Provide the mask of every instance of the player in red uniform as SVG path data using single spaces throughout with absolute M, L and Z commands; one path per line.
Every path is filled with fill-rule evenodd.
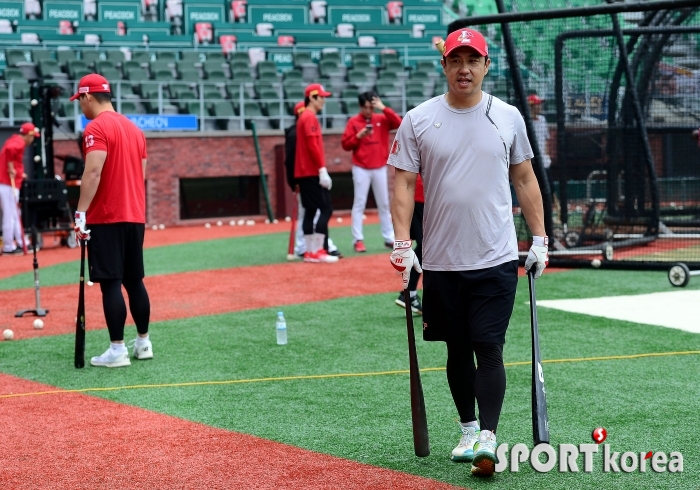
M 24 236 L 17 209 L 19 194 L 23 180 L 26 176 L 23 165 L 23 159 L 26 146 L 31 145 L 35 137 L 39 135 L 38 129 L 32 123 L 28 122 L 21 125 L 19 133 L 11 135 L 0 150 L 0 206 L 3 218 L 2 226 L 3 246 L 3 254 L 23 253 L 22 246 Z
M 129 297 L 129 307 L 139 335 L 133 342 L 133 357 L 137 359 L 149 359 L 153 357 L 152 345 L 148 333 L 150 310 L 150 301 L 144 284 L 143 243 L 145 228 L 145 173 L 147 153 L 145 135 L 129 119 L 115 111 L 111 103 L 110 84 L 99 74 L 90 74 L 81 79 L 78 92 L 70 100 L 78 99 L 83 112 L 89 120 L 84 132 L 85 169 L 82 178 L 79 201 L 75 215 L 75 230 L 77 239 L 88 240 L 89 273 L 91 281 L 100 283 L 103 299 L 103 307 L 111 343 L 105 354 L 91 358 L 92 366 L 118 367 L 130 365 L 129 353 L 124 343 L 124 329 L 127 311 L 121 288 L 123 284 Z
M 330 193 L 332 182 L 326 168 L 323 143 L 321 129 L 316 114 L 321 111 L 325 102 L 325 98 L 331 95 L 319 84 L 311 84 L 305 88 L 305 104 L 306 108 L 299 116 L 297 123 L 297 139 L 295 159 L 295 172 L 294 176 L 299 186 L 302 204 L 306 211 L 304 216 L 303 227 L 306 250 L 304 257 L 304 262 L 323 263 L 332 263 L 338 261 L 338 257 L 329 255 L 327 251 L 328 223 L 332 213 L 332 207 Z M 318 209 L 320 214 L 314 226 L 314 219 Z

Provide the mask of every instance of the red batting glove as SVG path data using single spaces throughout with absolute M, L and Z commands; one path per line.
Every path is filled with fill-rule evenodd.
M 74 229 L 75 235 L 77 240 L 81 240 L 86 241 L 90 239 L 90 230 L 86 228 L 86 213 L 76 211 L 74 221 Z
M 395 270 L 397 275 L 402 275 L 403 289 L 407 289 L 409 281 L 411 268 L 414 268 L 417 272 L 422 273 L 422 269 L 418 259 L 412 247 L 412 240 L 395 240 L 394 244 L 394 248 L 390 258 L 391 263 Z

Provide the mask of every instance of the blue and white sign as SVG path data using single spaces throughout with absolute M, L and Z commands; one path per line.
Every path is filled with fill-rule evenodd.
M 198 130 L 198 117 L 195 115 L 174 115 L 128 114 L 124 114 L 143 131 L 194 131 Z M 89 121 L 83 114 L 80 121 L 81 129 L 85 127 Z

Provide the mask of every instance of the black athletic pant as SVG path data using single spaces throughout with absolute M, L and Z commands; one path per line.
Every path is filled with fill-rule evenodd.
M 124 330 L 127 314 L 125 301 L 121 289 L 123 283 L 129 298 L 129 308 L 139 334 L 144 335 L 148 333 L 150 313 L 150 304 L 149 297 L 142 279 L 129 278 L 123 280 L 101 280 L 100 284 L 103 302 L 103 308 L 111 342 L 124 341 Z
M 416 201 L 410 227 L 410 238 L 416 241 L 416 247 L 414 251 L 422 267 L 422 252 L 423 230 L 422 223 L 423 219 L 424 203 Z M 413 267 L 410 273 L 410 277 L 408 287 L 408 291 L 416 291 L 420 275 Z
M 480 429 L 496 431 L 504 398 L 506 386 L 506 378 L 502 354 L 504 345 L 495 343 L 473 342 L 462 343 L 458 342 L 447 342 L 448 356 L 446 370 L 448 382 L 461 422 L 465 423 L 477 420 L 475 412 L 475 400 L 478 405 Z M 474 353 L 476 357 L 477 368 L 474 361 Z
M 305 213 L 302 228 L 305 235 L 310 235 L 314 233 L 319 233 L 325 235 L 324 246 L 327 250 L 328 224 L 333 211 L 331 202 L 330 191 L 320 186 L 319 177 L 306 177 L 298 179 L 302 204 L 305 209 Z M 319 218 L 314 228 L 314 220 L 317 210 L 320 210 Z

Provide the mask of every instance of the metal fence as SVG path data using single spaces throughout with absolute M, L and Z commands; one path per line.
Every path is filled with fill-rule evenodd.
M 549 217 L 548 234 L 554 238 L 550 256 L 553 264 L 629 268 L 667 268 L 676 261 L 700 268 L 700 149 L 691 134 L 700 126 L 700 9 L 697 3 L 678 1 L 610 5 L 583 0 L 567 2 L 568 9 L 536 11 L 543 6 L 526 0 L 497 1 L 505 15 L 466 19 L 450 26 L 451 30 L 466 25 L 477 26 L 508 54 L 507 74 L 497 85 L 497 94 L 520 108 L 526 117 L 531 142 L 536 148 L 536 171 L 545 195 Z M 533 93 L 544 99 L 542 115 L 546 120 L 548 139 L 538 138 L 534 129 L 537 119 L 525 99 Z M 514 210 L 521 253 L 526 254 L 530 236 L 516 203 Z

